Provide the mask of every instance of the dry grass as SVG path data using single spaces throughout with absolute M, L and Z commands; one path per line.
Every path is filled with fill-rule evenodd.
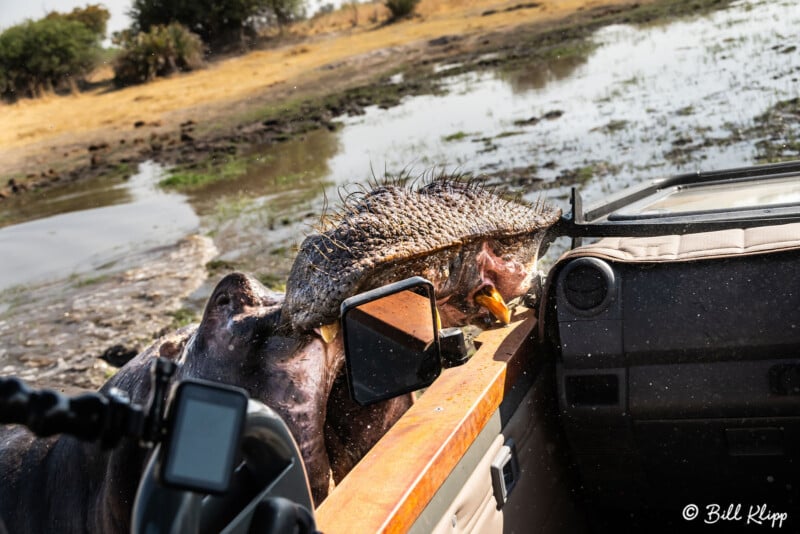
M 68 146 L 80 139 L 105 138 L 130 131 L 136 120 L 170 122 L 170 112 L 193 109 L 201 113 L 211 113 L 215 106 L 245 101 L 279 84 L 291 85 L 293 81 L 322 67 L 381 49 L 453 34 L 467 34 L 510 27 L 539 20 L 560 18 L 582 7 L 618 3 L 620 0 L 541 0 L 542 7 L 504 12 L 505 8 L 520 4 L 520 0 L 423 0 L 418 7 L 418 16 L 395 24 L 383 25 L 388 13 L 379 3 L 360 5 L 358 9 L 358 26 L 352 26 L 355 18 L 350 5 L 334 13 L 301 23 L 291 29 L 285 41 L 293 43 L 253 52 L 214 63 L 207 69 L 120 90 L 100 89 L 90 92 L 65 96 L 52 96 L 0 106 L 0 172 L 7 171 L 33 152 L 42 153 L 55 146 Z M 485 16 L 480 15 L 490 9 L 498 10 L 496 14 Z M 299 45 L 297 37 L 305 37 Z

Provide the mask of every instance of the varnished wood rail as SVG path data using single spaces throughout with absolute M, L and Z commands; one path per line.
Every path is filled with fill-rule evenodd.
M 477 339 L 482 346 L 464 366 L 446 370 L 414 405 L 345 478 L 316 510 L 317 528 L 326 534 L 344 534 L 380 532 L 404 532 L 408 530 L 494 413 L 522 370 L 524 361 L 532 352 L 531 336 L 536 320 L 531 311 L 515 316 L 509 326 L 483 332 Z

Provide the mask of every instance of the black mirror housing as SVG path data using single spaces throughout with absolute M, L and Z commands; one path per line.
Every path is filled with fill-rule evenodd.
M 429 386 L 439 375 L 442 369 L 438 322 L 433 284 L 421 277 L 414 277 L 360 294 L 345 300 L 341 306 L 342 325 L 348 383 L 352 399 L 360 405 L 365 406 Z

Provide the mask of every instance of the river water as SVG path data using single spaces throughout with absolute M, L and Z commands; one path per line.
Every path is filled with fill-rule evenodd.
M 777 102 L 798 96 L 800 56 L 796 48 L 800 15 L 794 0 L 736 2 L 724 10 L 667 24 L 642 27 L 616 25 L 603 28 L 577 50 L 566 50 L 562 56 L 513 70 L 473 71 L 445 78 L 446 95 L 408 97 L 392 109 L 367 108 L 364 115 L 343 119 L 343 126 L 335 132 L 323 130 L 257 152 L 263 164 L 253 164 L 241 178 L 220 182 L 181 195 L 157 187 L 165 171 L 154 163 L 144 163 L 130 180 L 110 182 L 100 180 L 34 195 L 3 205 L 0 219 L 17 222 L 0 229 L 0 289 L 92 273 L 124 264 L 126 257 L 200 231 L 213 236 L 223 260 L 243 269 L 267 269 L 280 279 L 296 245 L 317 220 L 325 205 L 336 206 L 342 187 L 405 170 L 415 175 L 432 169 L 490 176 L 490 181 L 534 199 L 541 196 L 564 207 L 569 184 L 579 180 L 584 196 L 591 202 L 640 181 L 681 172 L 735 167 L 757 163 L 756 138 L 741 139 L 735 135 Z M 439 65 L 435 68 L 442 73 L 459 65 Z M 504 181 L 510 173 L 525 179 Z

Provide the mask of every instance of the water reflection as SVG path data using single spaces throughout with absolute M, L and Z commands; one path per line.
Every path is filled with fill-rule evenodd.
M 637 27 L 622 25 L 601 28 L 583 48 L 585 52 L 543 65 L 537 60 L 513 70 L 459 75 L 448 80 L 449 95 L 412 97 L 391 110 L 368 109 L 365 116 L 347 120 L 341 135 L 342 148 L 331 164 L 332 176 L 364 179 L 367 161 L 375 168 L 396 173 L 411 166 L 419 170 L 434 166 L 478 174 L 525 168 L 531 179 L 551 183 L 549 197 L 565 204 L 567 188 L 578 181 L 590 203 L 643 179 L 686 172 L 756 164 L 754 141 L 738 139 L 732 132 L 738 127 L 745 127 L 776 102 L 795 96 L 800 55 L 784 52 L 800 21 L 795 2 L 741 2 L 720 11 L 659 26 Z M 539 195 L 539 191 L 527 194 L 530 200 Z
M 546 61 L 537 61 L 514 69 L 498 71 L 498 77 L 508 83 L 514 95 L 520 95 L 530 91 L 542 89 L 552 82 L 567 78 L 573 74 L 577 68 L 585 64 L 588 60 L 593 47 L 585 46 L 565 57 L 557 56 Z
M 154 185 L 161 176 L 160 166 L 150 163 L 140 165 L 138 173 L 120 187 L 100 188 L 94 191 L 77 188 L 69 194 L 61 194 L 45 201 L 44 210 L 53 210 L 56 214 L 0 229 L 0 290 L 20 284 L 54 278 L 63 278 L 79 272 L 90 271 L 137 251 L 174 242 L 198 228 L 199 220 L 182 195 L 166 194 L 157 190 Z M 99 206 L 86 209 L 87 204 Z
M 99 176 L 94 178 L 73 183 L 60 187 L 45 189 L 28 194 L 13 196 L 3 201 L 3 210 L 0 214 L 0 226 L 5 226 L 35 219 L 92 208 L 115 205 L 133 201 L 133 197 L 130 185 L 120 177 L 110 179 L 105 176 Z
M 741 2 L 710 15 L 642 28 L 621 25 L 602 28 L 586 43 L 550 61 L 533 60 L 514 69 L 463 74 L 444 81 L 449 94 L 412 97 L 387 110 L 370 107 L 363 116 L 343 119 L 340 131 L 317 130 L 295 140 L 252 150 L 245 175 L 192 190 L 186 197 L 153 189 L 153 178 L 140 175 L 125 183 L 98 179 L 62 189 L 53 196 L 32 194 L 6 204 L 7 221 L 23 221 L 38 215 L 48 218 L 0 231 L 0 255 L 16 258 L 3 264 L 0 276 L 4 280 L 23 281 L 25 271 L 69 272 L 95 254 L 110 256 L 131 243 L 141 243 L 153 237 L 139 227 L 159 226 L 158 239 L 169 239 L 197 225 L 196 211 L 224 256 L 246 271 L 272 265 L 277 279 L 293 254 L 290 244 L 299 242 L 326 202 L 338 203 L 337 187 L 400 171 L 418 172 L 432 168 L 500 176 L 502 171 L 524 169 L 530 181 L 542 180 L 551 200 L 565 204 L 566 190 L 577 178 L 589 203 L 645 178 L 698 170 L 755 164 L 754 142 L 731 136 L 732 129 L 748 124 L 776 102 L 796 96 L 800 54 L 785 52 L 800 23 L 800 12 L 793 1 L 772 2 Z M 142 202 L 150 202 L 156 214 L 143 219 Z M 84 255 L 79 263 L 74 253 L 81 248 Z M 529 200 L 541 194 L 529 191 Z
M 321 128 L 289 142 L 253 148 L 247 173 L 237 179 L 214 183 L 190 193 L 190 202 L 204 218 L 204 225 L 213 235 L 222 260 L 242 270 L 254 273 L 269 285 L 281 285 L 294 252 L 292 248 L 318 219 L 324 206 L 326 189 L 331 189 L 331 162 L 340 147 L 338 134 Z
M 246 173 L 234 179 L 218 181 L 188 192 L 189 200 L 201 215 L 206 215 L 212 212 L 222 200 L 247 198 L 276 212 L 283 212 L 298 204 L 317 197 L 323 189 L 324 181 L 330 171 L 328 161 L 337 152 L 339 145 L 336 134 L 325 129 L 320 129 L 308 133 L 299 138 L 282 143 L 253 147 L 245 157 L 249 160 Z

